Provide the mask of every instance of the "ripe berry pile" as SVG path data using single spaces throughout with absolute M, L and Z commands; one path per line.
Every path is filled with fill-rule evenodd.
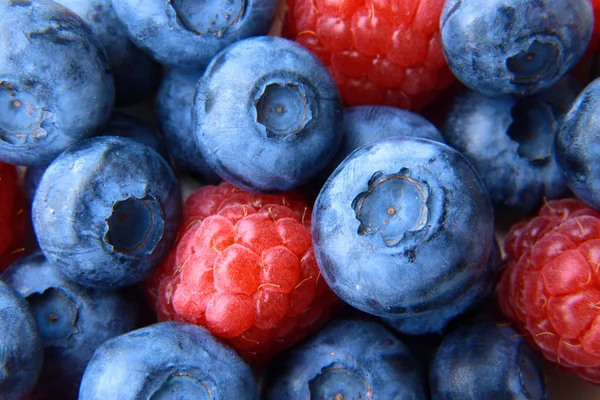
M 148 281 L 149 297 L 161 320 L 182 320 L 205 326 L 215 335 L 224 338 L 248 360 L 264 359 L 290 346 L 322 326 L 331 316 L 332 311 L 341 304 L 321 276 L 315 259 L 310 232 L 312 210 L 299 194 L 273 195 L 256 195 L 239 189 L 228 183 L 223 183 L 218 186 L 203 186 L 185 201 L 182 228 L 173 251 Z
M 557 387 L 569 382 L 572 393 L 600 393 L 600 329 L 600 129 L 600 23 L 600 0 L 92 0 L 0 0 L 0 398 L 9 400 L 314 399 L 561 398 Z M 497 222 L 506 215 L 517 224 L 506 234 Z M 565 381 L 563 372 L 574 373 L 584 379 Z

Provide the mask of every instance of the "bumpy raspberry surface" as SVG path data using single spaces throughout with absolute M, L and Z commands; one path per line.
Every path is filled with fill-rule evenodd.
M 594 26 L 592 36 L 590 43 L 588 47 L 588 54 L 594 53 L 600 49 L 600 0 L 592 0 L 591 2 L 593 7 L 594 13 Z
M 535 347 L 539 348 L 546 358 L 596 384 L 600 384 L 600 213 L 577 200 L 567 199 L 548 202 L 541 210 L 538 216 L 527 222 L 522 222 L 512 227 L 506 237 L 505 244 L 507 267 L 498 285 L 498 295 L 501 308 L 505 315 L 516 322 L 517 327 Z
M 297 194 L 275 195 L 255 195 L 234 187 L 227 182 L 217 186 L 204 186 L 186 199 L 181 231 L 174 249 L 166 260 L 147 282 L 149 298 L 161 320 L 181 320 L 205 326 L 216 336 L 226 339 L 244 357 L 251 362 L 265 360 L 321 327 L 342 303 L 329 288 L 320 274 L 313 251 L 310 231 L 311 209 Z
M 350 106 L 366 104 L 384 104 L 417 111 L 432 101 L 438 94 L 456 80 L 447 65 L 441 49 L 439 22 L 444 0 L 287 0 L 288 9 L 282 31 L 283 36 L 296 41 L 310 50 L 326 65 L 336 81 L 344 102 Z
M 21 189 L 18 185 L 18 172 L 15 166 L 0 162 L 0 271 L 4 270 L 8 265 L 24 254 L 23 241 L 25 232 L 26 222 L 25 197 Z

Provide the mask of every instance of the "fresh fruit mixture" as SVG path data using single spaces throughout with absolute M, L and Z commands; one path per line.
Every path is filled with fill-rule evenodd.
M 0 0 L 0 400 L 366 399 L 584 399 L 600 397 L 600 124 L 600 0 L 201 0 Z

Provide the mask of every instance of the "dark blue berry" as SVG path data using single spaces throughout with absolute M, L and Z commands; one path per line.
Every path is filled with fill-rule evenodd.
M 555 161 L 554 154 L 554 143 L 556 134 L 563 119 L 581 89 L 579 85 L 572 77 L 566 77 L 553 86 L 529 97 L 519 97 L 508 95 L 490 97 L 468 90 L 460 94 L 455 100 L 445 122 L 444 135 L 448 144 L 457 149 L 471 162 L 484 182 L 496 209 L 520 215 L 528 215 L 537 210 L 545 199 L 555 199 L 565 195 L 567 189 L 562 175 Z
M 114 102 L 114 86 L 106 54 L 101 44 L 85 22 L 70 10 L 50 0 L 22 1 L 8 0 L 0 2 L 0 96 L 0 161 L 21 165 L 46 165 L 65 149 L 80 140 L 93 135 L 107 122 Z
M 104 288 L 111 288 L 128 286 L 144 280 L 164 258 L 175 240 L 180 220 L 182 199 L 179 185 L 167 162 L 151 148 L 127 138 L 104 136 L 85 140 L 63 152 L 44 172 L 32 204 L 32 216 L 35 233 L 42 251 L 49 261 L 60 264 L 61 270 L 71 279 L 83 285 Z
M 192 122 L 192 109 L 198 81 L 203 75 L 203 71 L 189 70 L 173 68 L 167 71 L 161 83 L 156 99 L 156 113 L 165 145 L 175 162 L 176 166 L 207 184 L 217 184 L 223 179 L 213 171 L 201 155 L 194 133 Z
M 130 332 L 110 340 L 102 345 L 95 353 L 90 361 L 83 378 L 79 394 L 79 400 L 104 400 L 108 399 L 131 400 L 230 400 L 234 399 L 259 400 L 258 387 L 251 370 L 234 351 L 216 339 L 204 328 L 196 325 L 180 322 L 163 322 Z
M 86 365 L 97 347 L 110 338 L 136 329 L 140 307 L 129 294 L 121 291 L 91 289 L 79 285 L 69 280 L 61 273 L 58 265 L 50 264 L 40 252 L 36 252 L 13 263 L 2 273 L 1 278 L 27 300 L 40 332 L 43 347 L 44 361 L 41 375 L 35 389 L 36 399 L 77 399 L 78 390 Z
M 219 51 L 231 44 L 248 37 L 267 34 L 274 20 L 277 7 L 277 0 L 230 0 L 226 1 L 216 0 L 197 1 L 183 0 L 112 0 L 114 9 L 126 28 L 130 38 L 136 45 L 160 63 L 172 67 L 203 69 Z
M 332 77 L 320 61 L 306 49 L 295 42 L 279 37 L 264 36 L 242 40 L 230 46 L 215 57 L 199 82 L 193 112 L 194 126 L 200 149 L 207 162 L 222 178 L 243 189 L 254 192 L 267 192 L 288 191 L 307 182 L 323 169 L 336 153 L 341 140 L 342 106 L 338 90 Z
M 423 400 L 428 399 L 422 365 L 407 347 L 382 325 L 372 321 L 350 319 L 331 321 L 314 336 L 283 354 L 272 367 L 276 372 L 266 391 L 265 400 L 344 399 L 406 399 Z
M 458 299 L 485 270 L 492 244 L 494 227 L 492 206 L 484 185 L 473 168 L 461 154 L 447 145 L 426 139 L 396 136 L 361 147 L 344 160 L 323 187 L 314 206 L 312 231 L 315 254 L 323 276 L 336 294 L 349 304 L 367 313 L 395 319 L 409 318 L 435 311 Z
M 590 206 L 600 210 L 600 166 L 598 162 L 600 155 L 600 127 L 598 123 L 598 116 L 600 112 L 600 78 L 596 78 L 580 94 L 565 117 L 556 137 L 556 159 L 567 185 L 580 199 Z
M 0 281 L 0 383 L 0 398 L 8 400 L 20 400 L 30 393 L 36 383 L 41 371 L 43 359 L 42 343 L 36 323 L 24 299 L 8 285 L 4 282 Z
M 444 5 L 440 21 L 442 49 L 452 71 L 467 87 L 488 95 L 509 94 L 529 95 L 551 86 L 567 73 L 580 59 L 586 50 L 591 37 L 594 20 L 593 10 L 589 0 L 499 0 L 487 1 L 483 7 L 480 0 L 447 0 Z
M 549 398 L 542 370 L 541 357 L 528 344 L 511 326 L 499 324 L 489 319 L 477 319 L 461 326 L 449 333 L 443 340 L 430 366 L 430 388 L 432 400 L 479 399 L 511 400 L 515 399 L 542 400 Z

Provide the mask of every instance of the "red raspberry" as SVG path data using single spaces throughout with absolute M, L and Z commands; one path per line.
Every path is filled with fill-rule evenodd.
M 531 344 L 541 350 L 545 357 L 569 371 L 577 374 L 589 381 L 600 385 L 600 213 L 576 199 L 554 200 L 543 206 L 538 216 L 527 222 L 521 222 L 512 227 L 506 236 L 505 245 L 507 267 L 498 285 L 498 293 L 501 309 L 505 315 L 516 322 L 517 327 L 527 338 Z
M 594 18 L 595 22 L 591 40 L 588 49 L 588 54 L 594 53 L 600 49 L 600 0 L 592 0 L 591 2 L 593 7 L 594 13 Z
M 314 256 L 310 231 L 312 211 L 297 194 L 275 195 L 256 195 L 237 188 L 227 182 L 217 186 L 204 186 L 194 193 L 185 201 L 182 227 L 175 246 L 168 258 L 148 280 L 147 287 L 151 304 L 161 320 L 182 320 L 205 326 L 215 335 L 226 339 L 248 361 L 264 360 L 316 330 L 329 320 L 333 311 L 341 304 L 321 276 Z
M 15 166 L 0 162 L 0 271 L 4 270 L 8 265 L 24 254 L 23 242 L 25 233 L 26 222 L 25 201 L 25 197 L 22 191 L 18 185 L 18 172 Z
M 282 35 L 296 41 L 312 51 L 325 64 L 336 81 L 344 102 L 350 106 L 366 104 L 384 104 L 417 111 L 429 103 L 444 89 L 455 81 L 442 52 L 439 28 L 439 19 L 445 0 L 287 0 L 288 11 L 282 29 Z

